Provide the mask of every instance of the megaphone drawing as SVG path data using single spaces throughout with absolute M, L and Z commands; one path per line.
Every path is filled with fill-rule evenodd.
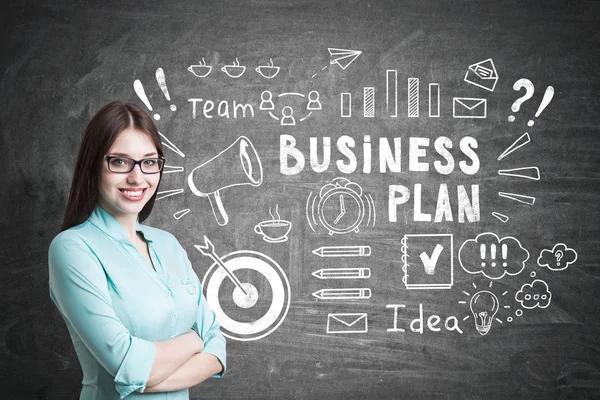
M 208 197 L 217 223 L 222 226 L 228 223 L 229 218 L 221 198 L 221 191 L 230 187 L 246 185 L 258 187 L 262 182 L 263 176 L 261 161 L 254 147 L 248 138 L 241 135 L 237 140 L 219 154 L 192 170 L 188 177 L 188 184 L 192 192 L 197 196 Z

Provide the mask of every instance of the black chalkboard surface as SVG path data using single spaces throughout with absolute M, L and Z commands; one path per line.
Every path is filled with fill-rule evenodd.
M 48 297 L 47 249 L 61 224 L 78 148 L 88 119 L 104 104 L 116 100 L 136 103 L 153 116 L 164 140 L 167 165 L 154 211 L 146 223 L 173 233 L 185 248 L 228 338 L 228 374 L 190 389 L 191 399 L 504 398 L 600 398 L 600 294 L 599 77 L 598 2 L 438 1 L 283 1 L 15 2 L 2 10 L 0 125 L 2 133 L 0 315 L 0 386 L 6 399 L 72 399 L 80 395 L 81 370 L 63 320 Z M 199 251 L 206 238 L 215 246 L 212 256 Z

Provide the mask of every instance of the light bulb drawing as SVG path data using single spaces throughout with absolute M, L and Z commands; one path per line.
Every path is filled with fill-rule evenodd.
M 482 290 L 473 295 L 470 302 L 470 308 L 475 320 L 475 325 L 478 332 L 482 335 L 486 335 L 490 329 L 495 315 L 498 311 L 499 307 L 499 300 L 493 293 L 485 290 Z

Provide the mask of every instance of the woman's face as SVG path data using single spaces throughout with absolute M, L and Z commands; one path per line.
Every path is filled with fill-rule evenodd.
M 107 211 L 117 219 L 130 215 L 135 219 L 149 200 L 153 195 L 159 182 L 160 174 L 143 174 L 139 164 L 134 166 L 133 170 L 128 173 L 116 173 L 109 170 L 107 161 L 103 159 L 99 183 L 99 204 Z M 157 150 L 150 138 L 144 133 L 128 128 L 120 133 L 106 155 L 130 158 L 138 161 L 142 159 L 158 157 Z

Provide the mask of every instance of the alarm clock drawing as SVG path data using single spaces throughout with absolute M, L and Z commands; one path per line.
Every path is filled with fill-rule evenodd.
M 311 192 L 307 200 L 307 216 L 311 229 L 316 232 L 313 225 L 317 226 L 322 225 L 330 235 L 337 234 L 344 234 L 352 232 L 359 233 L 361 224 L 365 224 L 365 216 L 367 225 L 375 223 L 375 211 L 374 202 L 370 194 L 365 195 L 360 185 L 345 178 L 336 178 L 322 187 L 317 197 Z

